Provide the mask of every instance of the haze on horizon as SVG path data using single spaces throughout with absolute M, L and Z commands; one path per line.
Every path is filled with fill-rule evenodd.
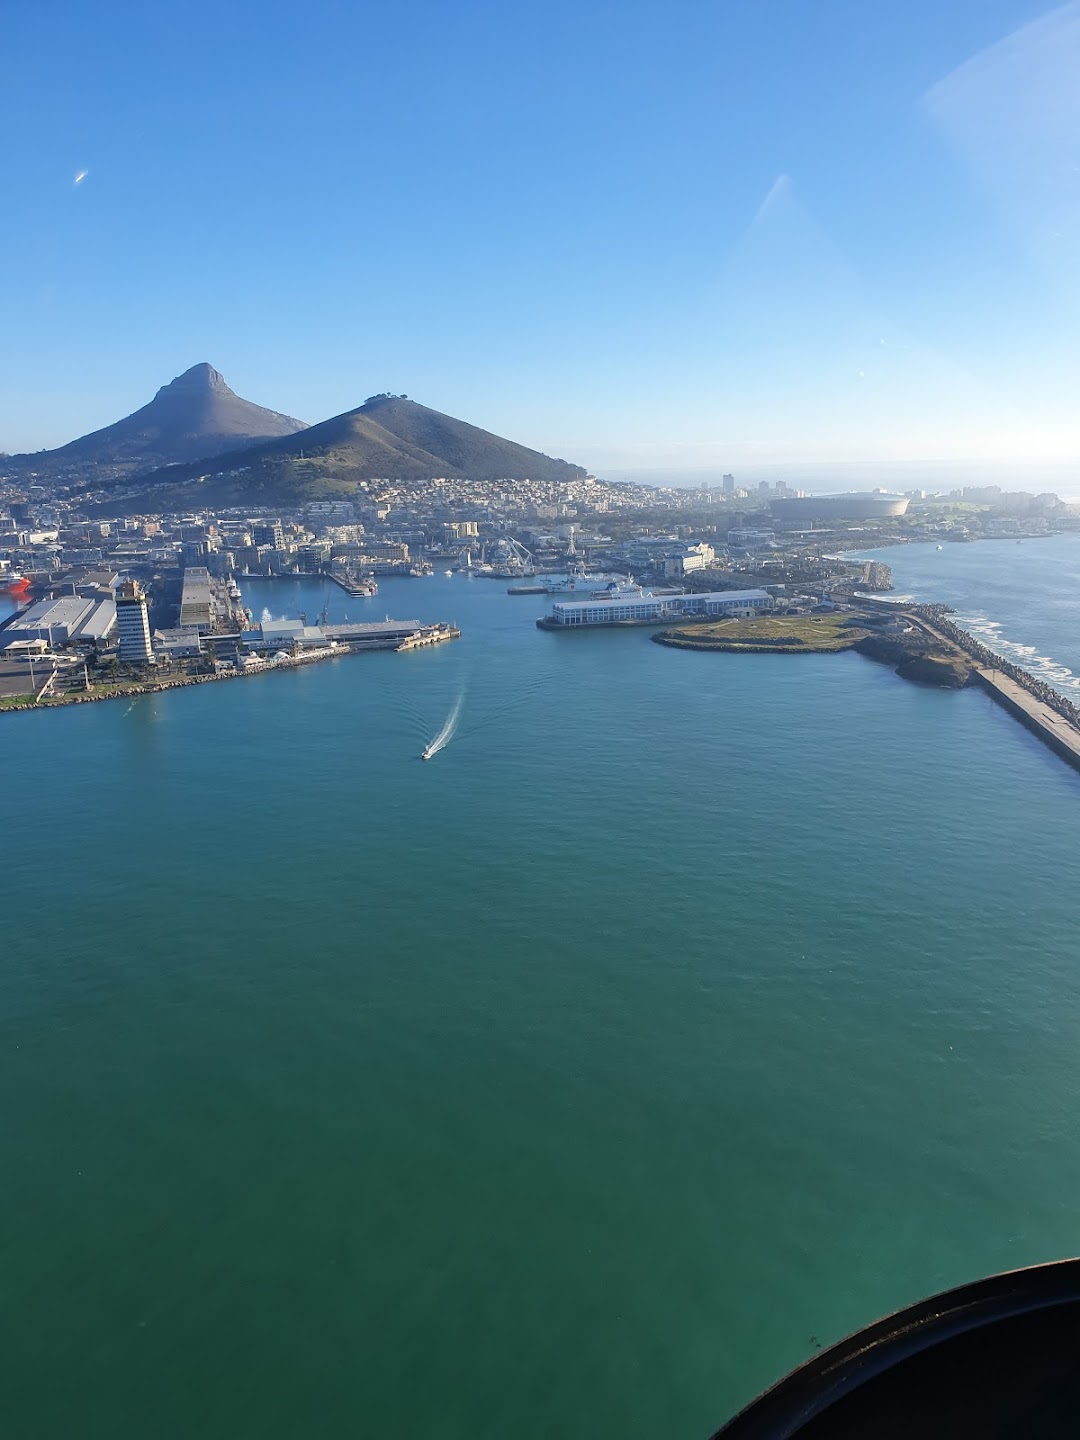
M 317 422 L 387 389 L 610 477 L 789 473 L 828 470 L 877 483 L 920 483 L 918 473 L 1067 476 L 1080 455 L 1075 332 L 1080 294 L 1080 2 L 1051 11 L 1023 0 L 887 3 L 677 0 L 660 25 L 642 0 L 524 10 L 484 0 L 449 8 L 421 0 L 407 15 L 316 0 L 300 16 L 277 0 L 257 8 L 195 0 L 179 12 L 121 0 L 102 11 L 66 1 L 7 17 L 8 80 L 0 104 L 9 137 L 3 258 L 7 342 L 0 357 L 0 451 L 52 448 L 136 410 L 173 376 L 204 357 L 257 404 Z M 342 73 L 340 54 L 379 58 Z

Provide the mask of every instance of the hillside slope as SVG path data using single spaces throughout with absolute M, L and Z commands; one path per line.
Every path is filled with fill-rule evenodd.
M 565 481 L 585 476 L 585 470 L 421 405 L 402 396 L 379 395 L 357 408 L 280 439 L 219 455 L 211 471 L 203 466 L 204 473 L 219 474 L 233 469 L 250 471 L 254 480 L 280 474 L 292 461 L 303 460 L 305 471 L 347 481 L 382 479 L 425 481 L 442 476 L 477 480 L 522 479 Z M 164 482 L 181 482 L 199 471 L 195 465 L 163 471 L 157 478 Z
M 134 471 L 210 458 L 225 451 L 272 438 L 289 436 L 305 428 L 303 422 L 261 407 L 236 395 L 216 369 L 203 362 L 190 368 L 158 391 L 153 400 L 125 418 L 56 449 L 12 458 L 33 463 L 35 470 L 62 469 L 74 465 L 120 467 Z

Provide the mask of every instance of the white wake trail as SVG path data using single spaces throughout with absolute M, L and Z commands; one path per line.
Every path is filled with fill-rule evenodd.
M 435 737 L 424 750 L 423 758 L 430 759 L 448 744 L 456 732 L 464 700 L 464 692 L 455 701 L 443 725 Z

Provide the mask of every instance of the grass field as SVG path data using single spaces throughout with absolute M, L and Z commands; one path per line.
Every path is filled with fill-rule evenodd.
M 657 633 L 652 638 L 659 643 L 683 648 L 770 653 L 830 653 L 850 648 L 870 632 L 850 624 L 851 615 L 838 614 L 759 617 L 748 620 L 728 620 L 676 628 Z

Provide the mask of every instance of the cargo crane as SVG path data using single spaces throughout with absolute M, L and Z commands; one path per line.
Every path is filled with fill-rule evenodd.
M 534 555 L 520 541 L 508 536 L 502 539 L 502 543 L 509 552 L 507 568 L 507 574 L 527 576 L 535 574 L 537 567 Z

